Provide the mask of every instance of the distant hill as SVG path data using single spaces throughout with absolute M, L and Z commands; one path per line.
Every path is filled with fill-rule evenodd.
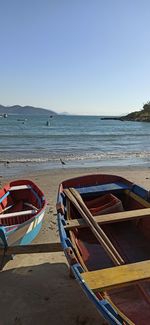
M 19 106 L 21 105 L 6 106 L 0 105 L 0 115 L 5 114 L 14 114 L 27 116 L 28 115 L 35 115 L 33 114 L 40 115 L 47 115 L 45 116 L 53 115 L 57 115 L 57 113 L 51 110 L 50 110 L 43 108 L 39 108 L 31 106 Z
M 133 112 L 121 118 L 121 120 L 128 121 L 135 121 L 150 122 L 150 102 L 147 102 L 147 103 L 143 105 L 143 109 L 142 110 Z
M 133 121 L 146 122 L 150 122 L 150 101 L 148 102 L 147 103 L 143 105 L 143 109 L 139 111 L 135 111 L 124 116 L 116 117 L 101 117 L 101 120 L 112 120 L 129 121 Z

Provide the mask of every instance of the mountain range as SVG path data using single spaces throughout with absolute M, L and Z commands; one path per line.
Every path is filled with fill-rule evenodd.
M 0 105 L 0 115 L 4 114 L 8 114 L 27 115 L 35 115 L 33 114 L 40 115 L 48 115 L 46 116 L 53 115 L 57 115 L 57 113 L 53 111 L 48 109 L 35 107 L 31 106 L 19 106 L 21 105 L 6 106 Z

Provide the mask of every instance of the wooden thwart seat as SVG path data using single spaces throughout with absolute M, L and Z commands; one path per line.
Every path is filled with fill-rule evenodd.
M 110 268 L 105 269 L 82 273 L 82 277 L 83 279 L 90 288 L 91 289 L 95 292 L 100 291 L 109 290 L 113 289 L 117 287 L 130 285 L 137 282 L 150 279 L 150 260 L 146 260 L 148 261 L 144 261 L 136 263 L 118 266 Z
M 103 215 L 99 215 L 94 217 L 94 220 L 100 225 L 108 223 L 111 223 L 124 221 L 131 220 L 139 218 L 148 217 L 150 217 L 150 208 L 146 208 L 142 209 L 134 210 L 119 212 L 115 213 L 111 213 Z M 65 228 L 67 230 L 71 230 L 74 228 L 79 228 L 88 227 L 88 224 L 82 219 L 73 219 L 69 221 L 67 221 Z
M 19 190 L 26 189 L 31 189 L 31 186 L 29 185 L 16 185 L 18 186 L 14 186 L 10 187 L 9 191 Z
M 0 214 L 0 219 L 13 217 L 18 216 L 29 215 L 34 214 L 38 211 L 36 210 L 24 210 L 26 211 L 14 212 L 10 213 Z

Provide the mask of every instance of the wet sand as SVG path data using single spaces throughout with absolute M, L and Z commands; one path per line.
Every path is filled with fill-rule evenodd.
M 59 325 L 99 325 L 104 323 L 96 309 L 84 294 L 76 282 L 69 277 L 67 262 L 63 252 L 57 253 L 50 253 L 18 255 L 12 260 L 7 263 L 0 274 L 1 279 L 0 302 L 0 325 L 48 325 L 52 324 Z M 67 169 L 66 166 L 61 169 L 38 172 L 33 172 L 18 178 L 30 179 L 37 183 L 44 192 L 48 202 L 46 213 L 42 228 L 39 234 L 33 243 L 45 243 L 59 241 L 56 218 L 56 212 L 55 208 L 58 186 L 61 181 L 65 179 L 75 177 L 80 175 L 96 173 L 114 174 L 122 176 L 150 190 L 150 168 L 133 167 L 123 168 L 98 168 L 76 169 Z M 0 177 L 1 186 L 11 179 Z

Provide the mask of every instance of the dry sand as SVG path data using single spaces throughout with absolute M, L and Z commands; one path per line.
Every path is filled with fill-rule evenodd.
M 98 325 L 102 324 L 102 319 L 97 311 L 81 290 L 75 280 L 70 279 L 68 272 L 68 265 L 62 251 L 57 253 L 48 253 L 24 255 L 18 255 L 12 260 L 7 263 L 0 275 L 1 279 L 0 284 L 0 325 L 48 325 L 52 324 L 57 325 Z M 62 180 L 85 174 L 100 173 L 116 174 L 124 177 L 150 190 L 150 169 L 129 167 L 127 168 L 99 168 L 77 169 L 67 169 L 66 166 L 60 170 L 52 170 L 34 173 L 21 177 L 35 181 L 43 190 L 47 199 L 48 203 L 45 219 L 41 231 L 33 243 L 43 243 L 59 241 L 57 229 L 55 205 L 56 201 L 58 185 Z M 1 185 L 10 180 L 1 178 Z

